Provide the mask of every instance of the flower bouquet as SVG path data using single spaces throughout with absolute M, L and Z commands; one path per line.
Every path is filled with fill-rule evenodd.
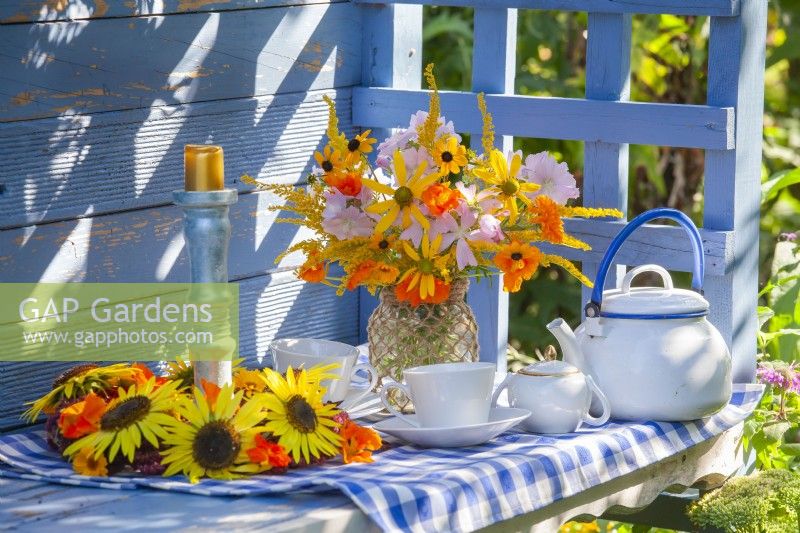
M 339 294 L 361 287 L 380 293 L 382 302 L 369 321 L 370 361 L 381 373 L 399 379 L 405 366 L 450 360 L 477 360 L 477 329 L 471 312 L 464 302 L 467 280 L 502 272 L 504 290 L 514 292 L 542 266 L 558 265 L 587 285 L 591 283 L 567 258 L 544 252 L 533 243 L 542 242 L 586 250 L 589 245 L 565 233 L 563 217 L 620 217 L 618 210 L 567 206 L 567 201 L 580 195 L 566 164 L 557 162 L 547 151 L 525 157 L 520 151 L 505 153 L 494 148 L 494 127 L 482 93 L 476 99 L 483 118 L 481 153 L 466 146 L 453 124 L 440 114 L 440 100 L 431 64 L 424 71 L 431 92 L 429 112 L 419 111 L 411 117 L 409 128 L 401 129 L 376 147 L 369 129 L 349 139 L 339 130 L 334 103 L 325 97 L 330 110 L 326 145 L 313 155 L 318 165 L 309 177 L 307 187 L 262 184 L 245 175 L 241 180 L 280 196 L 286 203 L 270 207 L 276 211 L 287 211 L 297 216 L 277 220 L 310 228 L 314 235 L 289 247 L 277 260 L 300 250 L 307 258 L 297 272 L 303 280 L 335 286 Z
M 56 379 L 50 392 L 32 404 L 26 415 L 32 421 L 42 412 L 48 415 L 46 426 L 48 444 L 67 458 L 77 473 L 89 476 L 106 476 L 124 472 L 169 476 L 182 473 L 195 483 L 201 478 L 230 479 L 261 473 L 280 474 L 288 469 L 326 461 L 341 455 L 342 462 L 372 462 L 371 454 L 383 445 L 375 430 L 359 426 L 336 404 L 323 402 L 324 388 L 319 383 L 335 377 L 330 366 L 290 371 L 284 375 L 270 369 L 252 370 L 236 367 L 232 386 L 220 387 L 204 382 L 201 390 L 193 386 L 193 369 L 182 360 L 169 364 L 167 374 L 158 378 L 143 364 L 83 365 L 71 369 Z

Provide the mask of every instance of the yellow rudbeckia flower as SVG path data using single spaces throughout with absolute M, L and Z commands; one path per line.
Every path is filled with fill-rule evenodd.
M 518 154 L 513 154 L 509 162 L 504 154 L 498 150 L 492 150 L 489 156 L 489 167 L 475 169 L 475 174 L 492 187 L 486 190 L 497 192 L 497 199 L 502 200 L 504 207 L 510 212 L 509 221 L 512 225 L 516 223 L 519 213 L 516 200 L 519 199 L 526 207 L 530 207 L 532 201 L 525 195 L 540 189 L 540 185 L 519 180 L 519 172 L 522 166 L 522 157 Z
M 458 174 L 461 168 L 467 165 L 466 148 L 458 142 L 457 138 L 451 135 L 436 142 L 433 153 L 434 161 L 440 169 L 440 175 L 445 176 L 451 174 Z
M 435 295 L 435 271 L 442 271 L 443 264 L 447 256 L 438 256 L 442 241 L 442 234 L 439 235 L 431 242 L 426 232 L 421 240 L 419 252 L 412 248 L 407 241 L 403 241 L 403 247 L 405 252 L 416 264 L 407 270 L 398 281 L 398 285 L 403 283 L 407 279 L 411 277 L 408 287 L 409 291 L 419 285 L 420 298 L 424 300 L 430 295 Z
M 366 208 L 366 212 L 384 215 L 375 227 L 375 234 L 381 234 L 387 230 L 396 219 L 398 215 L 402 214 L 402 222 L 403 228 L 407 228 L 411 223 L 412 215 L 425 230 L 429 229 L 430 225 L 414 200 L 421 201 L 422 194 L 429 186 L 438 181 L 439 177 L 435 172 L 423 177 L 428 164 L 424 162 L 415 169 L 412 176 L 408 179 L 408 171 L 401 151 L 397 150 L 394 154 L 393 159 L 394 172 L 398 187 L 394 188 L 371 179 L 363 178 L 362 182 L 367 184 L 369 188 L 391 198 L 370 205 Z

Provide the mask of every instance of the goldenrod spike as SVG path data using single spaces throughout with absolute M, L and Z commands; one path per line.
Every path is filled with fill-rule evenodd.
M 482 132 L 482 146 L 485 154 L 489 154 L 494 148 L 495 134 L 492 115 L 488 112 L 484 93 L 482 92 L 477 95 L 478 101 L 478 106 L 481 113 L 483 125 Z

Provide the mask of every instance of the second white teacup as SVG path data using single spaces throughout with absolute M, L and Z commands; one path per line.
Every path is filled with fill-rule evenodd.
M 357 364 L 359 353 L 356 347 L 341 342 L 319 339 L 304 338 L 276 340 L 269 344 L 273 357 L 274 369 L 283 373 L 290 367 L 297 369 L 304 368 L 309 369 L 317 365 L 338 364 L 337 368 L 328 372 L 338 375 L 339 379 L 326 380 L 321 383 L 327 390 L 323 399 L 327 402 L 341 402 L 347 399 L 347 406 L 351 406 L 375 388 L 379 377 L 377 371 L 367 363 Z M 355 395 L 348 396 L 353 376 L 360 370 L 366 370 L 370 375 L 369 387 Z
M 391 383 L 385 385 L 381 393 L 381 398 L 384 405 L 390 412 L 415 427 L 432 428 L 460 427 L 484 423 L 488 422 L 491 407 L 492 393 L 496 367 L 495 363 L 464 362 L 462 363 L 448 363 L 420 366 L 407 369 L 403 372 L 405 384 Z M 402 414 L 391 405 L 388 395 L 392 389 L 399 389 L 412 401 L 416 412 L 415 418 Z

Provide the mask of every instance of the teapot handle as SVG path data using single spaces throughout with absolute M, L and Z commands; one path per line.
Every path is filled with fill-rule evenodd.
M 605 282 L 614 258 L 624 242 L 634 231 L 644 224 L 658 218 L 664 218 L 676 221 L 683 227 L 690 239 L 694 255 L 693 260 L 692 281 L 691 285 L 692 289 L 702 294 L 702 289 L 705 266 L 705 260 L 702 243 L 702 239 L 697 228 L 690 218 L 682 212 L 671 208 L 657 208 L 648 211 L 636 217 L 625 226 L 611 242 L 599 266 L 597 276 L 589 303 L 585 307 L 585 315 L 590 318 L 599 317 Z

